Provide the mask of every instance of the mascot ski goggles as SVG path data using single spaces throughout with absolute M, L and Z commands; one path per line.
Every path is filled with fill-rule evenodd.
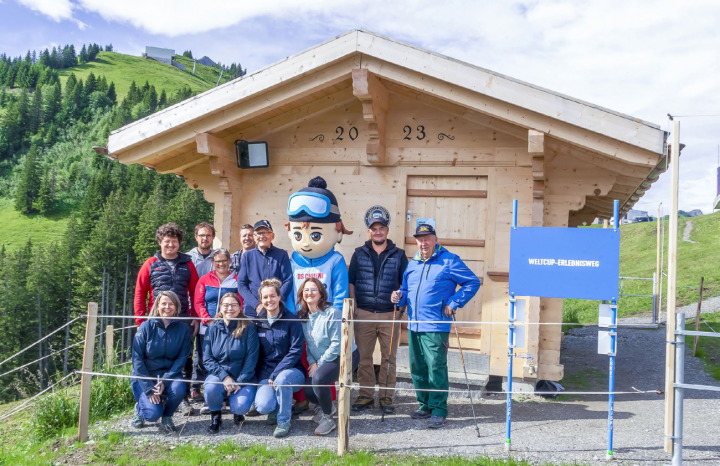
M 322 194 L 311 192 L 296 192 L 289 196 L 287 214 L 291 216 L 297 216 L 299 213 L 304 212 L 309 215 L 316 218 L 323 218 L 332 213 L 340 215 L 338 206 L 332 204 L 331 200 L 326 196 Z

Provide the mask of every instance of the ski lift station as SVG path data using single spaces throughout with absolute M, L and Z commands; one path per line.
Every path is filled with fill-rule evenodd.
M 336 246 L 349 264 L 353 250 L 367 239 L 364 215 L 369 206 L 382 205 L 391 213 L 390 238 L 412 255 L 417 251 L 413 236 L 418 218 L 434 220 L 439 242 L 461 257 L 484 283 L 474 299 L 458 313 L 458 320 L 478 322 L 458 328 L 466 356 L 473 351 L 485 375 L 507 376 L 508 327 L 508 312 L 509 248 L 513 198 L 519 201 L 518 226 L 574 227 L 613 215 L 613 199 L 620 201 L 620 215 L 627 213 L 665 168 L 666 134 L 657 125 L 367 31 L 354 30 L 130 124 L 110 134 L 107 155 L 125 164 L 141 164 L 162 173 L 180 174 L 191 188 L 200 189 L 215 208 L 216 245 L 238 250 L 240 225 L 266 218 L 274 225 L 276 246 L 293 251 L 285 231 L 287 198 L 319 174 L 337 197 L 345 227 L 355 231 Z M 514 366 L 512 378 L 562 380 L 561 325 L 528 325 L 523 346 L 515 350 L 524 357 Z M 527 298 L 525 320 L 529 324 L 562 322 L 562 298 Z

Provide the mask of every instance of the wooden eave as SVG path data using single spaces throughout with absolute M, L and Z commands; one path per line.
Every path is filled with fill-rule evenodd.
M 627 198 L 621 199 L 623 212 L 635 204 L 633 199 L 658 171 L 665 150 L 664 133 L 658 126 L 444 56 L 362 30 L 354 30 L 244 77 L 227 83 L 112 132 L 108 142 L 109 154 L 124 163 L 141 163 L 165 172 L 180 173 L 184 169 L 206 161 L 208 154 L 197 153 L 195 136 L 200 133 L 214 134 L 229 143 L 236 138 L 253 139 L 285 128 L 357 98 L 363 103 L 363 117 L 374 130 L 375 145 L 368 144 L 368 159 L 371 163 L 371 146 L 382 150 L 383 93 L 390 92 L 413 96 L 426 105 L 449 108 L 464 118 L 520 138 L 527 138 L 528 129 L 546 133 L 554 144 L 551 149 L 624 176 L 612 194 L 628 193 L 627 185 L 637 187 Z M 370 85 L 358 87 L 358 79 L 364 78 L 352 70 L 363 70 Z M 604 214 L 606 199 L 598 196 L 596 205 Z

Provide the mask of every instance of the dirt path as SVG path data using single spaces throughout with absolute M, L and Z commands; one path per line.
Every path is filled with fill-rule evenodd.
M 683 232 L 682 241 L 692 243 L 696 243 L 696 242 L 690 239 L 690 237 L 692 230 L 694 226 L 693 222 L 689 219 L 686 223 L 685 227 Z

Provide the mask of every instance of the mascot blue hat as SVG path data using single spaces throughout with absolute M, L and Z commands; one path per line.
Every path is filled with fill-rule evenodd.
M 311 179 L 307 186 L 289 196 L 288 202 L 287 213 L 291 222 L 335 223 L 341 221 L 340 213 L 336 197 L 331 191 L 327 189 L 327 182 L 320 176 Z

